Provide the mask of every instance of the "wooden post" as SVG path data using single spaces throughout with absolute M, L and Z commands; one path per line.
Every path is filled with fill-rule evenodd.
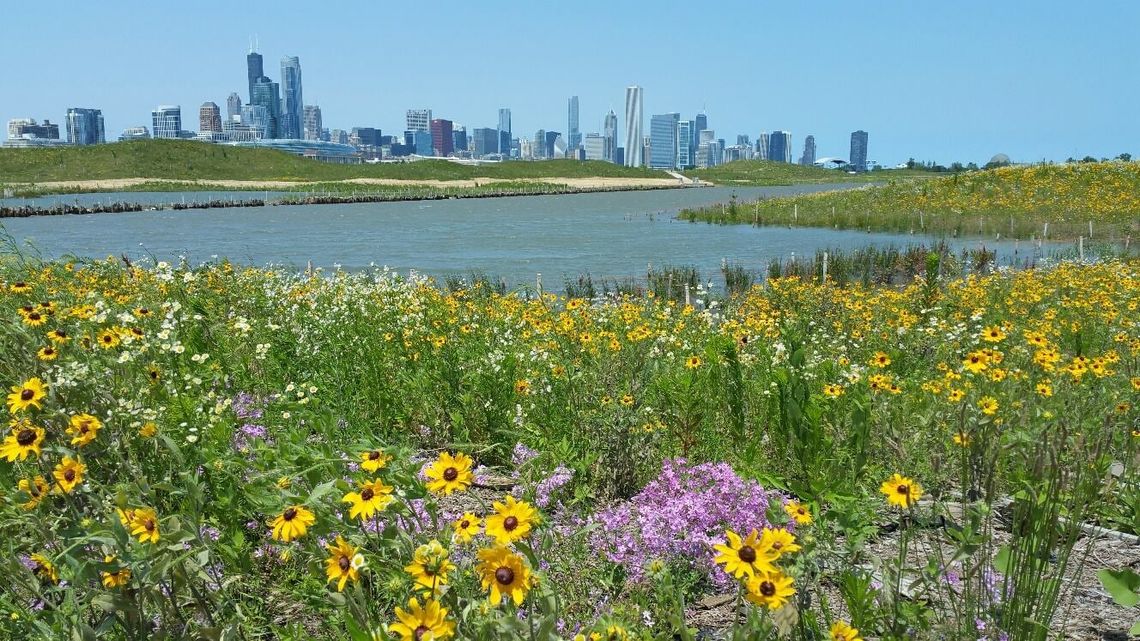
M 536 288 L 539 296 L 541 297 L 542 293 L 542 278 L 541 273 L 536 273 Z
M 798 203 L 794 203 L 794 222 L 795 220 L 798 224 Z
M 1080 236 L 1078 242 L 1078 246 L 1079 260 L 1084 261 L 1083 240 L 1083 236 Z
M 686 306 L 690 305 L 690 290 L 689 285 L 687 282 L 684 287 L 685 301 Z
M 827 278 L 829 257 L 828 252 L 825 251 L 823 254 L 822 277 L 822 284 L 826 284 Z
M 1089 234 L 1088 233 L 1090 240 L 1091 240 L 1093 236 L 1093 223 L 1090 219 L 1088 222 Z
M 1048 228 L 1049 224 L 1047 221 L 1045 224 L 1044 222 L 1043 238 L 1046 242 L 1047 241 L 1048 235 Z

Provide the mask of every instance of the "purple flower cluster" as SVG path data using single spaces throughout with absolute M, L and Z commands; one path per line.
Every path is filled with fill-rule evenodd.
M 268 438 L 267 431 L 265 427 L 255 422 L 263 417 L 267 400 L 242 391 L 233 398 L 231 408 L 238 419 L 244 422 L 233 434 L 232 444 L 235 449 L 241 452 L 249 452 L 256 440 L 263 440 L 267 444 L 272 444 L 272 440 Z
M 568 483 L 573 477 L 573 471 L 565 466 L 559 465 L 551 474 L 537 484 L 535 491 L 535 502 L 540 508 L 544 509 L 551 505 L 552 495 Z
M 518 441 L 514 447 L 512 453 L 512 463 L 516 468 L 520 468 L 538 456 L 539 453 Z
M 746 533 L 769 525 L 766 514 L 772 500 L 787 501 L 780 494 L 767 492 L 758 482 L 741 479 L 728 464 L 708 463 L 694 466 L 680 458 L 665 461 L 660 476 L 631 499 L 595 515 L 592 521 L 598 525 L 591 544 L 611 561 L 623 565 L 631 581 L 640 581 L 646 579 L 646 565 L 655 559 L 667 562 L 682 561 L 704 571 L 714 580 L 723 577 L 725 573 L 715 571 L 713 544 L 725 542 L 725 529 Z

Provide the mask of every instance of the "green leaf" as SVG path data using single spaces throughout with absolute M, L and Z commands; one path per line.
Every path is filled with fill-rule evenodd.
M 1125 607 L 1131 607 L 1140 603 L 1140 575 L 1128 569 L 1116 571 L 1105 569 L 1097 571 L 1097 576 L 1107 592 L 1111 595 L 1116 603 Z
M 1009 570 L 1011 551 L 1009 545 L 1003 545 L 995 556 L 993 564 L 995 569 L 1003 575 L 1009 574 Z
M 1140 636 L 1140 621 L 1136 621 L 1130 629 L 1129 634 L 1132 636 Z

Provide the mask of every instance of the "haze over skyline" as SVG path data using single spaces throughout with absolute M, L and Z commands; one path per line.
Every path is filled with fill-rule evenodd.
M 870 132 L 869 157 L 887 165 L 914 159 L 983 163 L 999 151 L 1019 161 L 1140 153 L 1140 58 L 1132 50 L 1140 3 L 1104 2 L 1082 7 L 1065 2 L 862 3 L 825 2 L 787 7 L 737 1 L 711 5 L 667 1 L 647 7 L 588 1 L 568 6 L 529 6 L 503 2 L 434 4 L 432 14 L 350 1 L 329 6 L 286 0 L 259 6 L 203 1 L 173 19 L 148 2 L 118 2 L 111 6 L 72 2 L 38 5 L 24 28 L 12 26 L 0 42 L 0 59 L 7 61 L 0 119 L 27 117 L 62 122 L 67 107 L 102 108 L 109 141 L 130 125 L 150 125 L 150 110 L 161 104 L 181 104 L 184 128 L 196 130 L 198 106 L 209 100 L 223 107 L 231 90 L 247 101 L 245 56 L 250 38 L 257 36 L 267 75 L 280 82 L 280 58 L 298 55 L 303 70 L 305 103 L 321 105 L 326 128 L 379 127 L 389 134 L 402 133 L 406 109 L 423 108 L 468 127 L 496 127 L 498 107 L 511 108 L 514 136 L 532 136 L 538 128 L 565 132 L 567 97 L 579 95 L 582 133 L 600 131 L 606 110 L 618 112 L 622 132 L 625 86 L 643 86 L 645 127 L 652 114 L 678 111 L 687 119 L 704 109 L 712 129 L 732 144 L 738 134 L 791 130 L 796 158 L 808 133 L 816 136 L 819 156 L 847 156 L 850 133 L 858 128 Z

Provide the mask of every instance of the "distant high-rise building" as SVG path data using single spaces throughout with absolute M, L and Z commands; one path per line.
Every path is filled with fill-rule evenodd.
M 279 96 L 279 84 L 263 76 L 254 83 L 253 96 L 250 104 L 264 107 L 265 111 L 264 129 L 266 138 L 282 138 L 280 128 L 281 116 L 280 112 L 281 104 Z
M 506 157 L 510 156 L 512 144 L 511 145 L 512 137 L 511 110 L 508 108 L 500 108 L 498 111 L 498 129 L 499 143 L 498 152 Z
M 867 160 L 868 132 L 861 130 L 857 130 L 851 134 L 850 145 L 850 156 L 848 160 L 849 167 L 857 171 L 867 171 Z
M 683 169 L 695 166 L 693 139 L 693 131 L 695 127 L 695 121 L 691 120 L 681 120 L 678 126 L 678 167 Z
M 236 116 L 240 117 L 242 106 L 242 100 L 239 94 L 235 92 L 231 92 L 227 99 L 227 120 L 233 120 Z
M 769 137 L 769 160 L 779 162 L 790 163 L 792 159 L 792 146 L 791 133 L 787 131 L 773 131 Z
M 118 138 L 119 142 L 135 140 L 143 140 L 150 139 L 150 133 L 146 126 L 136 126 L 132 127 L 129 127 L 122 132 Z
M 610 108 L 604 119 L 603 133 L 604 145 L 603 159 L 612 163 L 617 161 L 615 159 L 617 146 L 618 127 L 616 114 Z
M 468 151 L 468 139 L 466 127 L 462 125 L 454 125 L 452 134 L 453 142 L 453 151 L 456 153 Z
M 222 124 L 219 106 L 211 100 L 202 104 L 199 111 L 199 133 L 222 133 Z
M 747 147 L 751 145 L 749 136 L 745 134 L 738 134 L 736 144 L 737 147 L 743 146 Z
M 8 140 L 24 139 L 43 140 L 60 140 L 59 126 L 45 119 L 41 125 L 34 119 L 22 119 L 12 119 L 8 123 Z
M 411 134 L 412 143 L 415 149 L 415 153 L 420 156 L 433 156 L 433 135 L 428 131 L 412 131 Z
M 585 160 L 607 160 L 606 155 L 607 138 L 601 134 L 595 133 L 588 133 L 585 136 L 583 145 Z
M 257 82 L 264 77 L 263 63 L 263 59 L 261 55 L 253 51 L 252 46 L 247 58 L 247 72 L 249 89 L 248 102 L 253 104 L 254 100 L 254 87 Z
M 432 149 L 435 156 L 442 157 L 448 157 L 454 152 L 453 126 L 453 122 L 445 119 L 432 119 L 430 122 L 430 128 L 432 144 Z
M 332 129 L 329 136 L 329 141 L 334 143 L 343 144 L 348 144 L 349 140 L 349 137 L 347 132 L 341 129 Z
M 531 147 L 531 158 L 536 159 L 542 159 L 546 158 L 546 130 L 540 129 L 536 131 Z
M 303 113 L 303 136 L 305 140 L 322 140 L 323 125 L 321 108 L 316 105 L 305 105 Z
M 474 154 L 477 156 L 484 156 L 499 153 L 499 134 L 498 129 L 486 128 L 475 128 L 472 133 L 474 146 Z
M 158 107 L 152 111 L 152 127 L 153 137 L 157 139 L 175 139 L 180 137 L 180 133 L 182 129 L 181 118 L 181 111 L 180 106 L 173 106 L 165 105 Z
M 348 137 L 348 144 L 352 145 L 359 148 L 379 148 L 382 144 L 382 130 L 378 128 L 368 127 L 353 127 Z
M 266 106 L 258 104 L 248 104 L 242 107 L 241 124 L 247 127 L 250 136 L 254 139 L 259 139 L 270 138 L 271 116 L 269 109 Z
M 556 158 L 561 156 L 556 148 L 556 143 L 561 136 L 561 132 L 551 131 L 545 132 L 544 149 L 544 158 L 551 159 Z
M 679 167 L 679 137 L 680 113 L 671 113 L 651 116 L 650 139 L 651 139 L 649 165 L 651 168 L 664 169 L 673 169 Z
M 643 106 L 643 89 L 638 86 L 631 86 L 626 89 L 625 117 L 626 121 L 625 154 L 625 166 L 632 167 L 640 167 L 644 165 L 644 147 L 642 130 L 643 126 L 642 116 Z
M 568 142 L 570 150 L 577 150 L 581 142 L 581 135 L 579 129 L 579 100 L 578 96 L 572 96 L 568 101 Z
M 814 135 L 808 135 L 805 139 L 803 154 L 800 159 L 800 165 L 814 165 L 816 158 L 816 145 Z
M 279 137 L 290 139 L 300 139 L 303 135 L 303 109 L 302 76 L 298 56 L 286 56 L 281 59 L 281 89 L 280 130 Z
M 692 145 L 694 150 L 698 148 L 701 142 L 701 132 L 702 132 L 708 129 L 708 116 L 702 112 L 696 115 L 694 119 L 693 141 Z
M 770 135 L 766 132 L 761 132 L 757 140 L 756 147 L 757 158 L 761 160 L 770 160 Z
M 430 131 L 430 124 L 433 118 L 431 109 L 410 109 L 406 111 L 406 130 L 415 132 L 418 131 L 426 132 Z
M 68 142 L 73 145 L 88 145 L 105 143 L 104 124 L 103 116 L 100 109 L 76 108 L 69 108 L 66 113 L 66 123 Z

